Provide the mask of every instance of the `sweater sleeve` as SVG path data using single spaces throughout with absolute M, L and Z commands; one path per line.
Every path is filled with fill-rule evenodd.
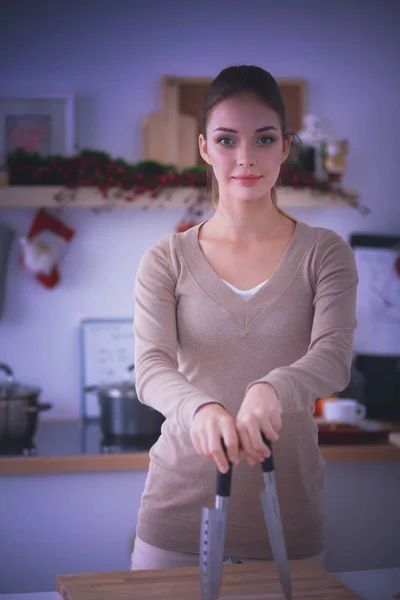
M 314 313 L 310 344 L 305 355 L 290 365 L 274 369 L 264 377 L 249 384 L 248 389 L 255 383 L 262 382 L 270 383 L 275 389 L 279 400 L 285 412 L 293 412 L 308 409 L 313 411 L 315 400 L 320 397 L 326 397 L 336 392 L 342 391 L 349 384 L 353 350 L 353 337 L 356 326 L 356 301 L 358 276 L 353 249 L 339 236 L 332 232 L 320 250 L 321 257 L 316 266 L 314 305 Z
M 195 412 L 202 405 L 216 401 L 190 384 L 186 377 L 178 371 L 177 347 L 178 349 L 177 335 L 175 283 L 172 277 L 163 240 L 144 253 L 139 265 L 136 277 L 134 298 L 135 302 L 134 317 L 136 389 L 139 401 L 159 411 L 172 423 L 176 424 L 184 430 L 189 430 Z

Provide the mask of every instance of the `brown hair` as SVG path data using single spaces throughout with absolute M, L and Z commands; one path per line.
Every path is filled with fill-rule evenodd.
M 211 83 L 204 97 L 202 127 L 204 137 L 206 140 L 206 127 L 209 116 L 213 108 L 222 101 L 236 95 L 246 93 L 252 93 L 276 112 L 280 120 L 283 137 L 293 136 L 287 121 L 286 109 L 283 97 L 276 81 L 270 73 L 260 67 L 249 65 L 233 66 L 223 69 Z M 211 192 L 211 198 L 215 207 L 218 202 L 218 184 L 211 166 L 208 172 L 209 185 Z M 275 185 L 271 191 L 271 201 L 278 210 Z

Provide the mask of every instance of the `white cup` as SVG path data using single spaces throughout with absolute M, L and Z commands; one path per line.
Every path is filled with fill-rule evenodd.
M 366 407 L 355 400 L 350 398 L 339 398 L 334 400 L 325 400 L 323 404 L 323 416 L 326 421 L 333 421 L 351 424 L 357 423 L 365 418 L 366 414 Z

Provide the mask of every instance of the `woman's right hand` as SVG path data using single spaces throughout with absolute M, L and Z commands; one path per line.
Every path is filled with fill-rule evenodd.
M 220 404 L 214 403 L 209 403 L 200 407 L 195 413 L 190 430 L 190 437 L 197 453 L 205 458 L 214 459 L 221 473 L 226 473 L 229 468 L 227 457 L 236 466 L 239 462 L 239 438 L 237 433 L 235 420 L 231 416 Z M 227 455 L 224 451 L 222 444 L 223 439 L 227 451 Z

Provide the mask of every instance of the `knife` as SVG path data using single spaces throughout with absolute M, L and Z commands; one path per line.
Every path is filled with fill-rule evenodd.
M 231 489 L 232 469 L 232 464 L 229 460 L 229 470 L 224 474 L 217 469 L 217 474 L 215 504 L 215 508 L 203 508 L 202 512 L 200 542 L 200 574 L 201 592 L 202 600 L 217 600 L 218 598 L 221 585 L 224 551 L 227 511 Z M 221 443 L 226 454 L 226 449 L 223 442 Z
M 262 468 L 265 485 L 265 489 L 261 494 L 261 500 L 270 543 L 274 560 L 277 566 L 280 581 L 284 594 L 285 600 L 292 600 L 292 588 L 290 571 L 281 519 L 275 479 L 274 463 L 271 443 L 262 433 L 263 441 L 271 451 L 271 455 L 262 462 Z

